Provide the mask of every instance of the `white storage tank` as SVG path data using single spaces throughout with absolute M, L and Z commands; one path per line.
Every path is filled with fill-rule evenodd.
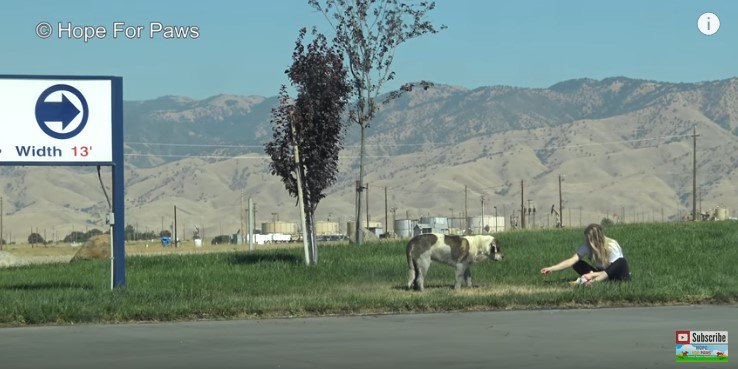
M 505 217 L 503 216 L 485 215 L 483 219 L 482 216 L 475 216 L 468 219 L 469 228 L 471 229 L 472 234 L 480 234 L 493 233 L 500 232 L 505 230 Z
M 262 223 L 262 233 L 267 234 L 279 233 L 286 234 L 297 234 L 297 227 L 296 223 L 287 222 L 279 221 L 274 222 L 266 222 Z
M 715 216 L 716 220 L 727 220 L 729 217 L 729 213 L 727 208 L 717 208 L 715 211 Z
M 315 221 L 315 229 L 316 235 L 340 235 L 339 226 L 338 222 L 321 221 Z
M 448 221 L 448 217 L 421 217 L 419 223 L 425 224 L 429 225 L 432 230 L 432 232 L 437 233 L 441 233 L 445 234 L 448 233 L 448 227 L 449 229 Z
M 398 237 L 403 238 L 409 238 L 413 237 L 414 228 L 418 221 L 410 219 L 398 219 L 394 221 L 394 232 Z

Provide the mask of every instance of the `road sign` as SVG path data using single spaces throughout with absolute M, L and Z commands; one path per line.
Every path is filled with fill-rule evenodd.
M 97 76 L 22 76 L 0 75 L 0 166 L 16 165 L 43 166 L 98 166 L 98 172 L 101 166 L 111 166 L 113 200 L 108 218 L 111 229 L 112 246 L 111 269 L 111 288 L 125 287 L 125 233 L 123 134 L 123 119 L 122 78 Z
M 0 77 L 0 128 L 3 132 L 0 136 L 0 163 L 32 163 L 43 164 L 86 163 L 104 164 L 113 162 L 113 132 L 112 83 L 110 79 L 72 79 L 4 78 Z

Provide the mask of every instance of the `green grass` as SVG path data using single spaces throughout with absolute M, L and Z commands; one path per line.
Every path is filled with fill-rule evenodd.
M 700 357 L 690 356 L 686 357 L 680 356 L 676 356 L 676 361 L 679 362 L 729 362 L 728 357 Z
M 589 288 L 568 286 L 567 281 L 577 278 L 571 269 L 542 277 L 538 270 L 572 255 L 582 240 L 582 229 L 506 232 L 498 235 L 506 259 L 501 262 L 485 262 L 472 266 L 475 287 L 454 291 L 450 288 L 455 277 L 452 268 L 435 263 L 431 266 L 424 293 L 405 291 L 406 265 L 403 242 L 374 244 L 362 246 L 331 246 L 319 248 L 320 266 L 310 268 L 303 266 L 301 249 L 260 251 L 255 253 L 236 252 L 204 255 L 129 257 L 127 261 L 127 288 L 109 291 L 109 261 L 99 261 L 27 266 L 0 270 L 0 325 L 57 324 L 92 322 L 156 321 L 345 314 L 556 308 L 708 303 L 735 303 L 738 298 L 738 227 L 736 222 L 612 226 L 605 232 L 622 245 L 635 279 L 627 283 L 614 282 L 597 284 Z

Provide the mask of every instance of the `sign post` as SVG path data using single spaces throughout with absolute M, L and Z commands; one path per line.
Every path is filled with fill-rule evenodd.
M 123 128 L 122 77 L 84 76 L 22 76 L 0 75 L 0 166 L 111 166 L 112 172 L 113 203 L 109 220 L 112 231 L 112 287 L 125 287 L 125 246 Z

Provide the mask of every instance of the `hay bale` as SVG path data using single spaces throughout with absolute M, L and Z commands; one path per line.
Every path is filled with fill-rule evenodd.
M 379 237 L 375 235 L 375 234 L 364 228 L 361 229 L 362 235 L 362 239 L 364 243 L 369 242 L 375 242 L 379 241 Z M 349 243 L 351 244 L 356 244 L 355 237 L 352 233 L 352 235 L 349 235 Z
M 0 251 L 0 268 L 12 267 L 17 266 L 23 265 L 22 261 L 18 258 L 6 251 Z
M 83 260 L 89 260 L 110 259 L 110 235 L 102 235 L 94 236 L 86 241 L 84 245 L 77 251 L 71 261 L 72 262 Z

